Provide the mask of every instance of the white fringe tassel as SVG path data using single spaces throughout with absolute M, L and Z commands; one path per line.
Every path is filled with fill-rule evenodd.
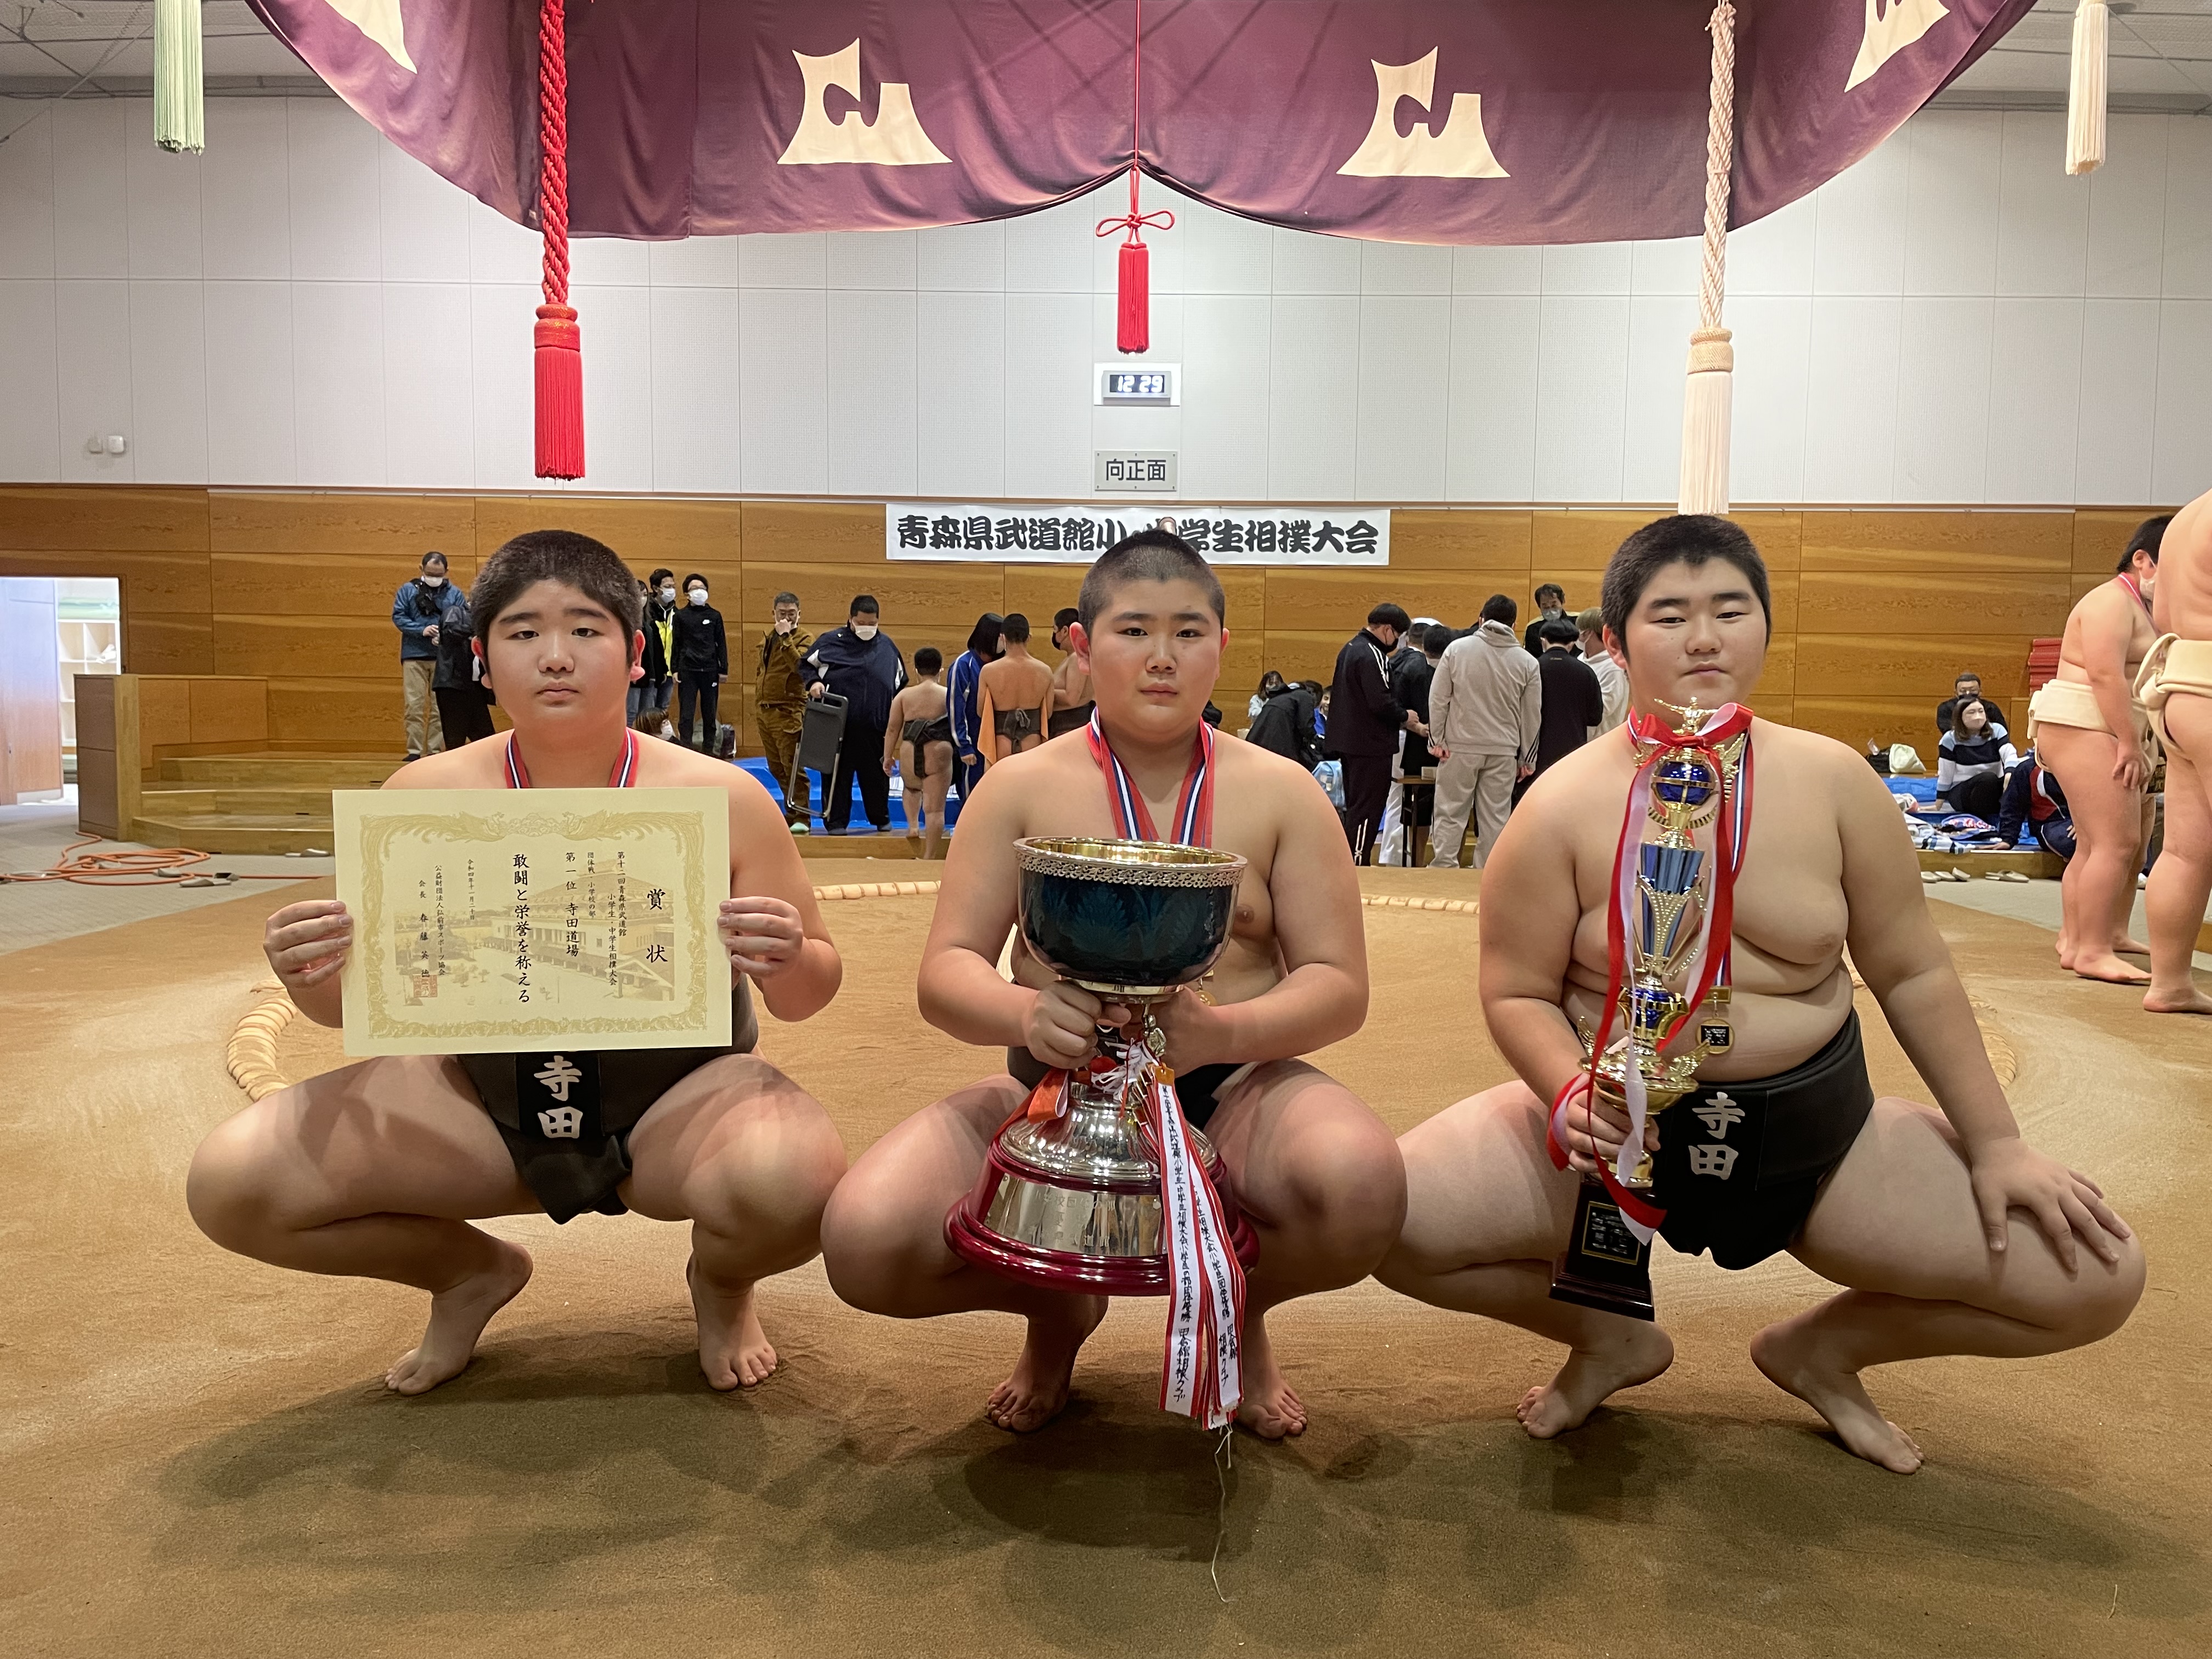
M 2087 174 L 2101 166 L 2106 157 L 2109 12 L 2106 0 L 2080 0 L 2074 20 L 2069 100 L 2066 171 L 2069 175 Z
M 1733 155 L 1733 0 L 1717 0 L 1710 25 L 1712 49 L 1699 325 L 1691 337 L 1681 437 L 1679 512 L 1717 515 L 1729 510 L 1731 443 L 1733 349 L 1730 331 L 1723 325 L 1726 242 Z
M 199 153 L 204 149 L 203 56 L 201 0 L 155 0 L 155 118 L 156 143 L 163 151 Z

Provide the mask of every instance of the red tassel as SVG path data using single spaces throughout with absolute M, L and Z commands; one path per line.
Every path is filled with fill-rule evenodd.
M 585 472 L 580 336 L 575 309 L 565 305 L 544 305 L 538 307 L 535 340 L 536 476 L 573 480 Z
M 1149 348 L 1149 257 L 1147 246 L 1140 240 L 1125 240 L 1120 250 L 1118 276 L 1117 349 L 1125 354 L 1145 353 Z

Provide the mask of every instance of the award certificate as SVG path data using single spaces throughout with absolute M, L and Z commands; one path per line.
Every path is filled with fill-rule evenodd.
M 354 919 L 354 945 L 343 975 L 344 1052 L 350 1056 L 725 1046 L 732 1040 L 731 963 L 716 933 L 719 905 L 729 894 L 728 795 L 717 788 L 341 791 L 334 793 L 337 893 Z

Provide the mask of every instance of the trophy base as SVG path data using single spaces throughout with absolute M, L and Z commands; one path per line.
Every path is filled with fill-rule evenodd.
M 1549 1294 L 1553 1299 L 1649 1322 L 1656 1320 L 1649 1267 L 1650 1246 L 1638 1241 L 1624 1223 L 1619 1209 L 1597 1178 L 1585 1175 L 1581 1181 L 1572 1231 L 1566 1248 L 1556 1261 Z

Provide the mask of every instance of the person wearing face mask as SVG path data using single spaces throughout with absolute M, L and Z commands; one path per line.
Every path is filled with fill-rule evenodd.
M 701 717 L 696 746 L 702 753 L 714 753 L 717 730 L 719 690 L 728 672 L 727 642 L 722 615 L 708 604 L 709 587 L 703 574 L 693 573 L 684 578 L 686 603 L 672 617 L 673 662 L 678 684 L 678 742 L 691 747 L 695 708 Z
M 400 584 L 395 593 L 392 616 L 400 640 L 407 759 L 410 762 L 445 748 L 443 730 L 433 696 L 439 652 L 440 623 L 448 601 L 447 561 L 441 552 L 432 550 L 422 555 L 417 577 Z
M 844 832 L 849 821 L 854 785 L 857 780 L 866 815 L 878 834 L 890 829 L 889 781 L 881 763 L 892 699 L 908 679 L 903 660 L 893 640 L 881 631 L 878 605 L 872 596 L 861 593 L 852 601 L 848 624 L 820 638 L 804 659 L 806 695 L 811 699 L 830 692 L 846 699 L 844 733 L 824 804 L 825 829 L 832 835 Z
M 645 674 L 629 688 L 628 714 L 630 724 L 640 731 L 656 735 L 669 728 L 666 717 L 674 691 L 674 617 L 677 608 L 678 591 L 674 574 L 665 568 L 654 570 L 647 582 L 641 584 L 644 650 L 640 661 Z
M 1523 633 L 1523 647 L 1532 657 L 1541 658 L 1545 647 L 1539 632 L 1547 623 L 1565 617 L 1564 591 L 1559 585 L 1548 582 L 1537 586 L 1533 597 L 1539 613 Z
M 783 793 L 786 821 L 794 836 L 811 834 L 811 780 L 796 764 L 806 696 L 805 658 L 814 648 L 814 636 L 801 627 L 799 596 L 787 591 L 776 593 L 773 601 L 773 624 L 761 641 L 756 690 L 756 726 L 769 770 Z

